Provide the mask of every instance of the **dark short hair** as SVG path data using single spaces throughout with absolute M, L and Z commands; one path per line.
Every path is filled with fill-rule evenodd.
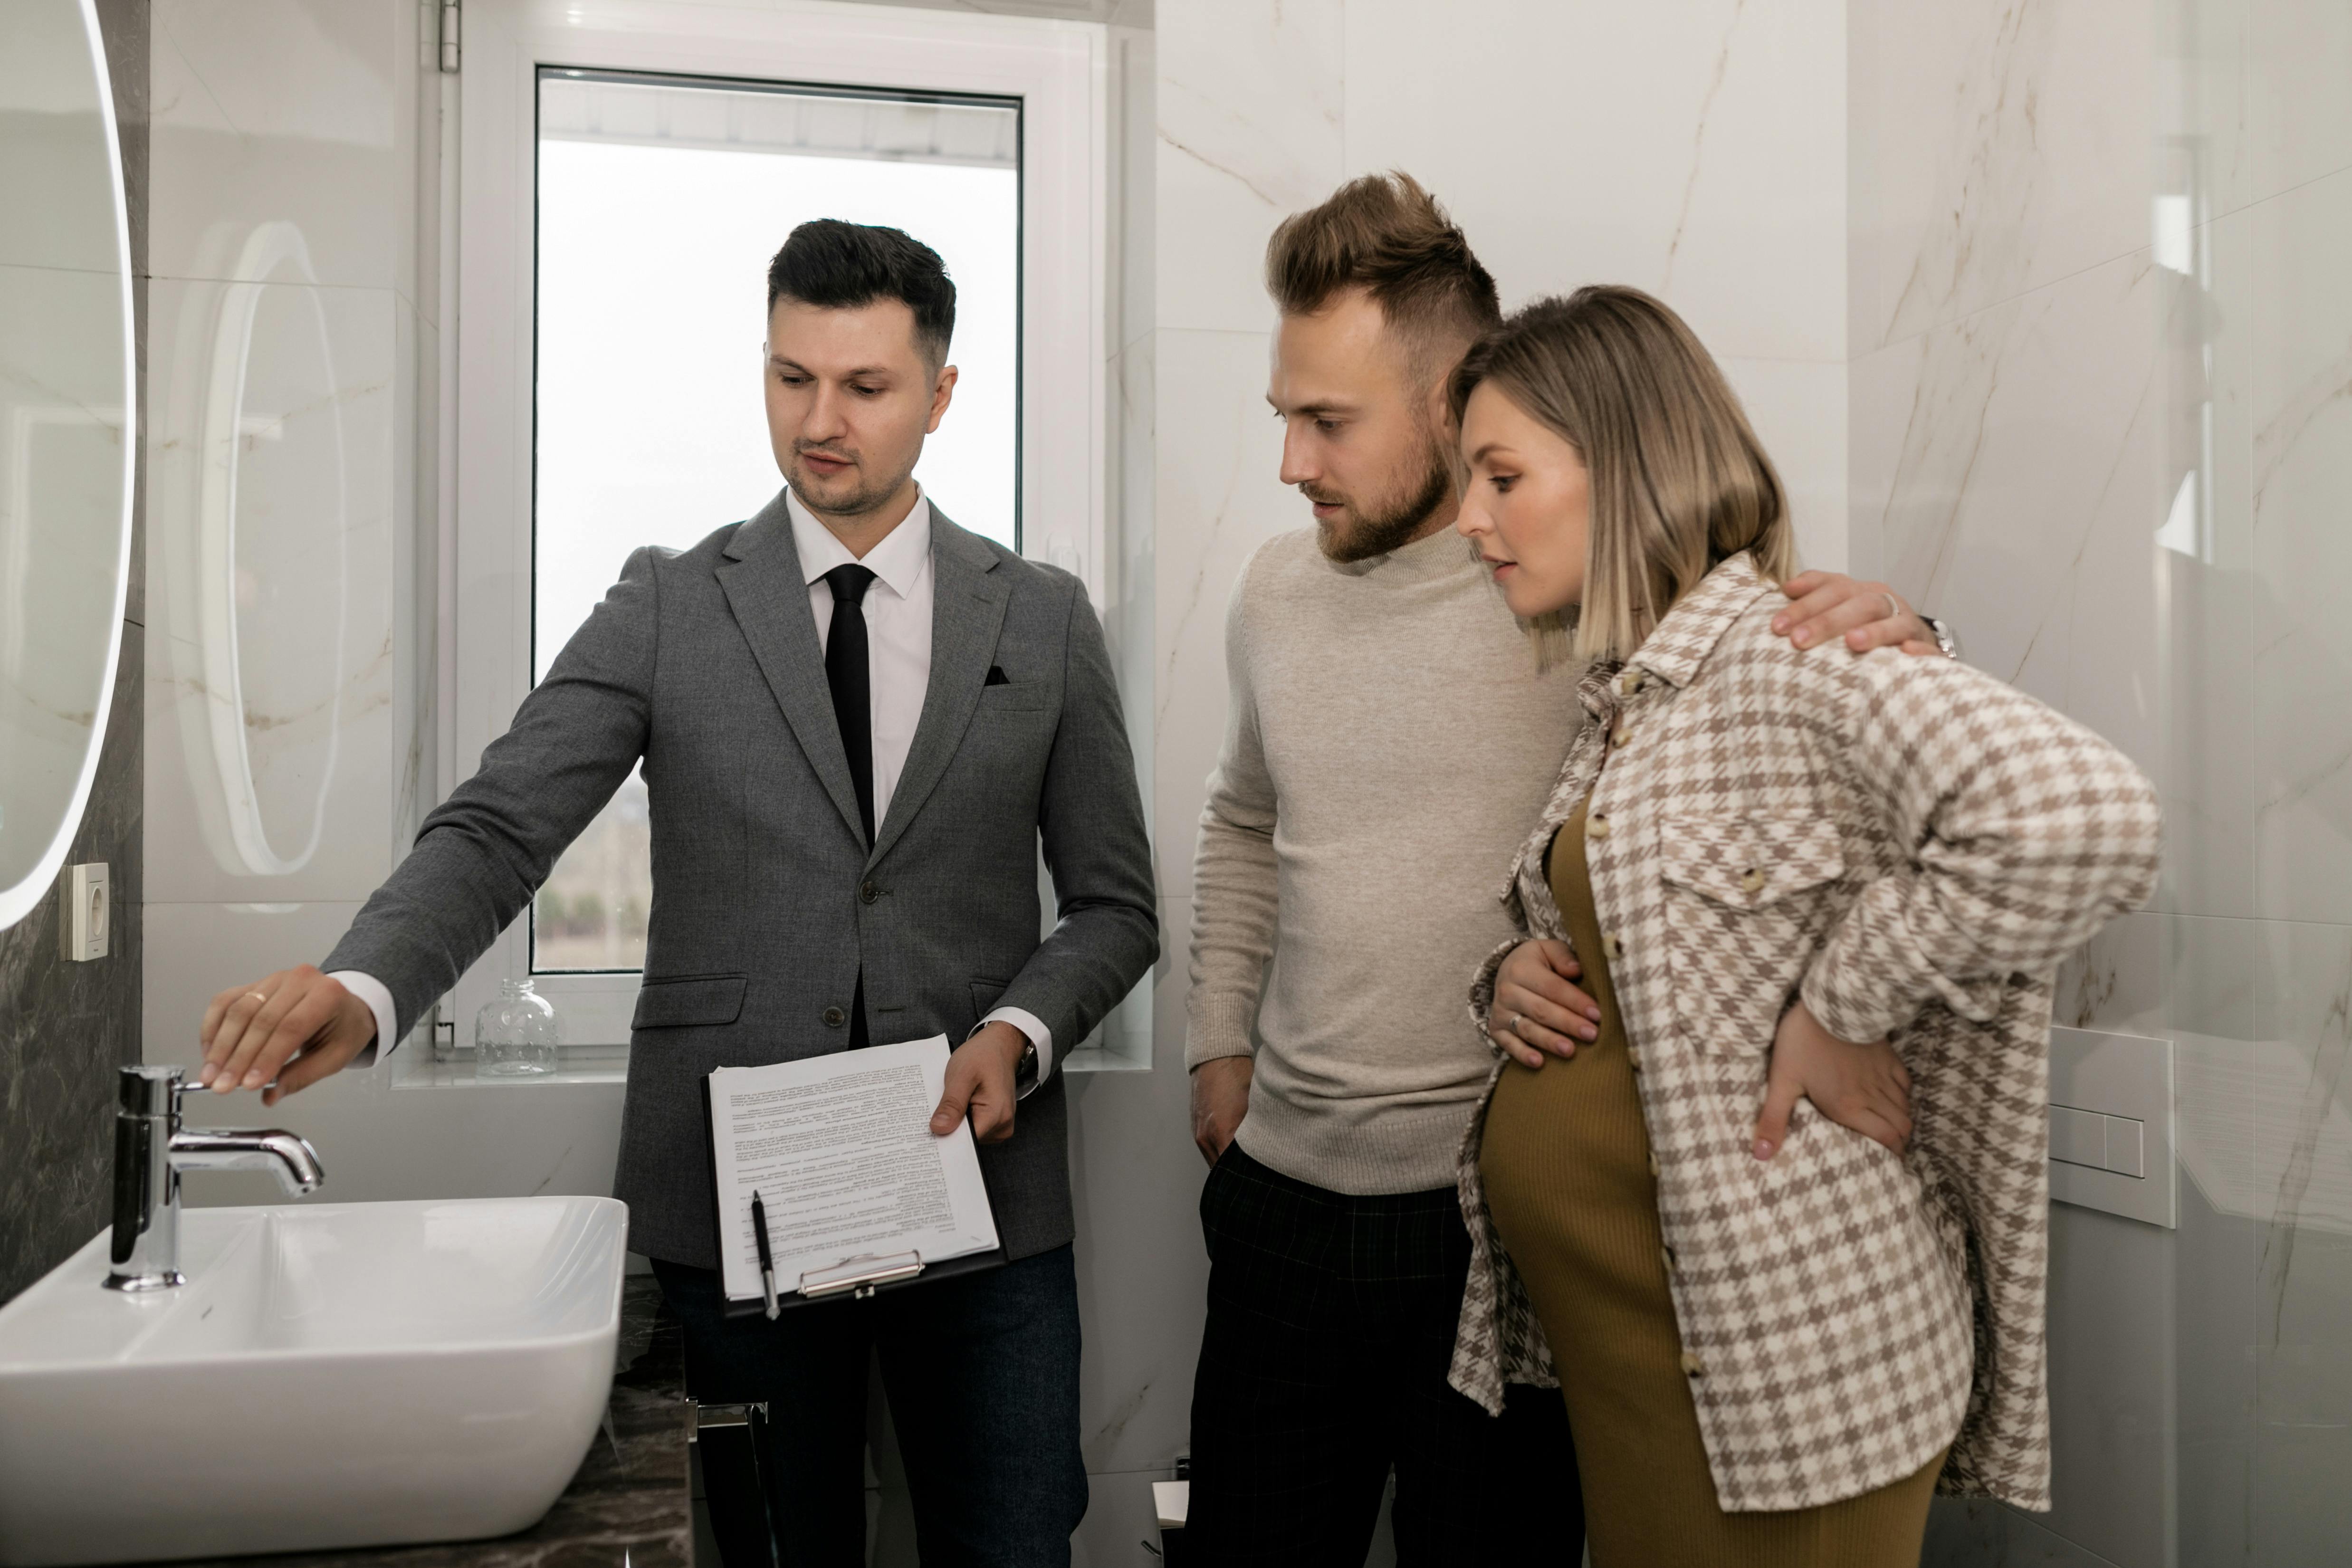
M 1409 174 L 1394 171 L 1349 180 L 1320 205 L 1286 218 L 1269 240 L 1265 265 L 1267 289 L 1285 315 L 1312 315 L 1346 289 L 1364 289 L 1432 382 L 1458 352 L 1502 320 L 1495 279 L 1474 255 L 1462 231 L 1431 194 Z
M 935 367 L 945 363 L 954 326 L 956 290 L 938 253 L 898 228 L 850 223 L 836 219 L 816 219 L 796 226 L 768 268 L 768 307 L 771 312 L 780 297 L 821 309 L 855 309 L 886 298 L 905 303 L 913 312 L 915 345 Z

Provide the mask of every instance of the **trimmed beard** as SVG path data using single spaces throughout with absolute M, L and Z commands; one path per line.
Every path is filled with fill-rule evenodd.
M 793 486 L 797 500 L 814 515 L 824 518 L 858 519 L 870 515 L 889 500 L 912 475 L 912 466 L 879 488 L 865 481 L 844 500 L 820 507 L 814 501 L 804 487 Z M 861 465 L 856 471 L 860 481 L 866 480 L 866 471 Z
M 1427 466 L 1419 487 L 1405 502 L 1377 512 L 1362 511 L 1356 514 L 1355 526 L 1343 534 L 1328 524 L 1318 523 L 1318 544 L 1328 559 L 1339 563 L 1353 563 L 1388 553 L 1406 543 L 1453 493 L 1453 476 L 1446 454 L 1433 441 L 1424 449 Z

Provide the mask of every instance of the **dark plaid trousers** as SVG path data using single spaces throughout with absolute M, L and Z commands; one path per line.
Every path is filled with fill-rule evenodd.
M 1212 1267 L 1207 1321 L 1192 1413 L 1192 1478 L 1186 1542 L 1192 1561 L 1227 1568 L 1254 1563 L 1361 1568 L 1391 1468 L 1397 1479 L 1392 1525 L 1401 1568 L 1497 1563 L 1575 1568 L 1582 1553 L 1583 1513 L 1573 1448 L 1558 1392 L 1515 1386 L 1503 1416 L 1492 1417 L 1446 1384 L 1470 1247 L 1454 1188 L 1394 1195 L 1351 1197 L 1285 1176 L 1233 1143 L 1209 1175 L 1200 1205 Z

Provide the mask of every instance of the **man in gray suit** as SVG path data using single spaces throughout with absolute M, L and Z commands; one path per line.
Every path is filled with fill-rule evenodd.
M 266 1104 L 394 1043 L 529 903 L 560 855 L 641 760 L 651 802 L 655 891 L 614 1187 L 688 1335 L 689 1384 L 699 1397 L 775 1402 L 766 1468 L 780 1542 L 793 1563 L 862 1563 L 864 1424 L 869 1347 L 878 1351 L 927 1563 L 1063 1563 L 1087 1491 L 1077 1443 L 1077 1327 L 1063 1085 L 1053 1058 L 1081 1042 L 1154 962 L 1158 938 L 1146 832 L 1111 664 L 1082 584 L 952 525 L 911 479 L 924 439 L 949 409 L 954 291 L 936 254 L 899 231 L 824 220 L 797 227 L 771 266 L 766 403 L 775 456 L 789 487 L 755 516 L 681 552 L 641 548 L 468 779 L 425 822 L 415 847 L 326 961 L 222 992 L 206 1009 L 203 1081 L 217 1091 L 263 1088 Z M 971 1118 L 1008 1266 L 860 1301 L 796 1309 L 776 1322 L 724 1319 L 700 1079 L 710 1072 L 940 1034 L 957 1039 L 933 1132 Z M 1035 861 L 1041 837 L 1060 918 L 1041 942 Z

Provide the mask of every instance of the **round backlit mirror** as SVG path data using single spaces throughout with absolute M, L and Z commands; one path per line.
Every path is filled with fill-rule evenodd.
M 91 0 L 8 0 L 0 5 L 0 929 L 15 923 L 46 896 L 65 858 L 90 792 L 113 689 L 130 564 L 135 383 L 127 211 L 108 73 Z

